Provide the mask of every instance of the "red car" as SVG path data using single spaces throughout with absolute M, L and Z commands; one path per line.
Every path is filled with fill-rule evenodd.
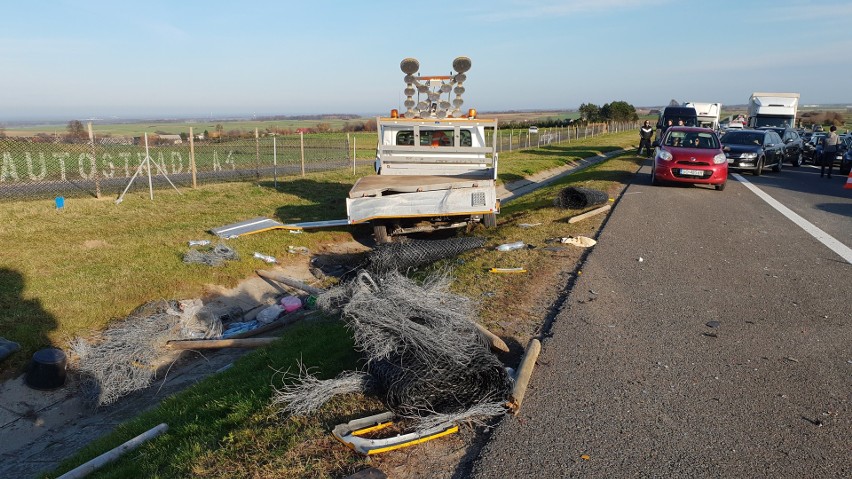
M 657 185 L 667 182 L 676 182 L 713 185 L 715 189 L 720 191 L 724 189 L 726 185 L 728 172 L 728 163 L 717 135 L 713 130 L 705 128 L 675 126 L 668 129 L 661 142 L 653 142 L 656 149 L 652 174 L 652 184 Z

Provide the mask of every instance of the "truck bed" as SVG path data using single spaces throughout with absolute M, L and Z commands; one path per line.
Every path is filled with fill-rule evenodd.
M 464 188 L 470 188 L 491 185 L 493 180 L 479 176 L 470 175 L 460 176 L 425 176 L 405 175 L 401 176 L 393 175 L 376 175 L 359 178 L 349 192 L 349 198 L 377 197 L 389 193 L 406 193 Z

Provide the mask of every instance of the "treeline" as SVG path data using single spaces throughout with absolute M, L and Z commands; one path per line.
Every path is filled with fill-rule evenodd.
M 581 119 L 590 122 L 602 122 L 615 121 L 619 122 L 638 121 L 638 115 L 634 106 L 624 101 L 615 101 L 611 103 L 607 103 L 602 106 L 590 103 L 584 103 L 578 109 L 581 115 Z
M 816 125 L 842 127 L 845 123 L 844 116 L 838 112 L 810 111 L 801 113 L 800 118 L 800 124 L 804 127 L 810 128 Z

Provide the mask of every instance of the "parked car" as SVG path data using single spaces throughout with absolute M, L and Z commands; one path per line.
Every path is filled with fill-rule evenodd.
M 769 129 L 773 130 L 781 137 L 784 147 L 784 160 L 788 162 L 795 167 L 801 166 L 804 160 L 804 142 L 799 134 L 796 130 L 791 128 L 769 127 L 764 127 L 759 130 Z
M 756 176 L 761 175 L 766 167 L 772 167 L 773 171 L 780 173 L 784 156 L 784 145 L 779 135 L 771 129 L 767 130 L 744 129 L 737 131 L 730 130 L 723 134 L 720 140 L 730 169 L 751 171 Z
M 713 185 L 719 191 L 724 190 L 727 181 L 728 167 L 727 160 L 721 148 L 717 134 L 712 129 L 695 127 L 675 126 L 668 128 L 661 141 L 656 141 L 652 144 L 656 149 L 651 179 L 652 185 L 659 185 L 665 182 L 672 182 Z
M 849 141 L 846 148 L 839 166 L 839 173 L 842 175 L 849 175 L 852 170 L 852 137 L 848 137 Z
M 822 149 L 822 139 L 828 136 L 824 133 L 820 132 L 814 132 L 803 146 L 803 154 L 805 161 L 815 164 L 818 164 Z

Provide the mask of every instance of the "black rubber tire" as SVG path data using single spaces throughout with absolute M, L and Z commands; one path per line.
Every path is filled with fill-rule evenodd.
M 720 184 L 714 185 L 715 190 L 718 191 L 722 191 L 725 189 L 727 181 L 724 182 Z
M 651 185 L 654 186 L 659 186 L 662 184 L 661 183 L 656 177 L 655 172 L 655 168 L 652 168 L 651 177 Z
M 495 213 L 489 213 L 484 215 L 483 216 L 482 221 L 484 226 L 488 229 L 492 229 L 497 227 L 497 221 Z
M 797 156 L 792 163 L 793 168 L 794 167 L 800 167 L 803 163 L 803 155 L 801 151 L 800 151 Z
M 755 169 L 753 171 L 754 176 L 761 176 L 763 172 L 764 160 L 763 158 L 758 158 Z
M 779 160 L 774 166 L 773 164 L 772 171 L 776 173 L 777 173 L 781 172 L 782 168 L 782 164 L 783 162 L 780 158 Z
M 388 233 L 388 229 L 386 224 L 382 222 L 378 221 L 372 221 L 371 224 L 373 228 L 373 234 L 376 244 L 384 244 L 392 242 L 392 238 Z

